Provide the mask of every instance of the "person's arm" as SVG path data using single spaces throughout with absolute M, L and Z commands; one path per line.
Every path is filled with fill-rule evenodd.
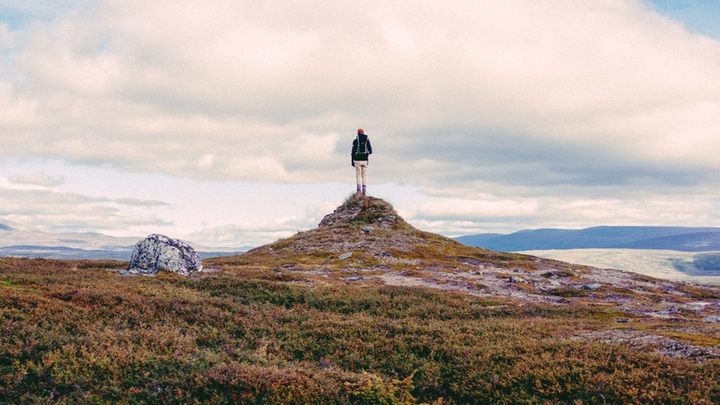
M 357 140 L 356 138 L 353 142 L 351 150 L 351 166 L 355 167 L 354 158 L 353 160 L 354 153 L 357 147 Z
M 372 152 L 372 148 L 369 137 L 367 143 L 367 145 L 369 154 L 370 154 L 374 153 Z

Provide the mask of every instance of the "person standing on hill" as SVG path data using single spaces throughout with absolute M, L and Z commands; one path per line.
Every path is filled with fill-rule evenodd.
M 368 136 L 363 132 L 365 131 L 361 128 L 357 130 L 357 135 L 352 144 L 351 157 L 351 163 L 356 172 L 356 183 L 357 187 L 356 192 L 365 195 L 367 194 L 367 174 L 369 159 L 369 155 L 372 154 L 372 147 Z

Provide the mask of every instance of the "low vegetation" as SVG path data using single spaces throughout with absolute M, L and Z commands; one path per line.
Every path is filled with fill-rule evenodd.
M 720 312 L 720 290 L 575 265 L 518 254 L 500 253 L 464 246 L 450 239 L 415 229 L 399 217 L 391 205 L 379 199 L 353 196 L 320 223 L 319 227 L 237 256 L 204 260 L 207 271 L 188 278 L 162 272 L 154 277 L 121 275 L 126 262 L 0 259 L 0 403 L 313 403 L 409 404 L 522 403 L 720 403 L 720 329 L 714 320 Z
M 488 299 L 430 289 L 347 284 L 303 285 L 292 279 L 277 280 L 271 268 L 238 267 L 189 279 L 162 273 L 157 277 L 121 276 L 112 269 L 123 268 L 123 262 L 61 261 L 0 258 L 0 403 L 170 402 L 175 403 L 370 403 L 378 404 L 429 403 L 716 403 L 720 402 L 720 360 L 675 358 L 617 343 L 606 343 L 572 339 L 579 332 L 640 326 L 699 344 L 716 345 L 718 338 L 684 330 L 693 325 L 679 325 L 661 320 L 626 319 L 614 308 L 602 306 L 519 304 L 507 299 Z

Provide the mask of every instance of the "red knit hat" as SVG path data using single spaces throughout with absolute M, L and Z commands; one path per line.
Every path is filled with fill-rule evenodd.
M 357 133 L 360 134 L 364 134 L 364 130 L 362 128 L 358 128 L 360 129 L 357 129 Z

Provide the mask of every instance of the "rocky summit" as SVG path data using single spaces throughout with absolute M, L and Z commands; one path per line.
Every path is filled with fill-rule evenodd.
M 407 225 L 390 204 L 380 199 L 372 197 L 366 197 L 359 194 L 355 194 L 347 199 L 345 203 L 340 206 L 330 214 L 326 215 L 321 221 L 317 227 L 324 228 L 342 227 L 355 224 L 371 224 L 376 225 L 382 228 L 397 228 L 398 225 L 403 224 Z
M 675 319 L 704 324 L 713 330 L 717 329 L 715 320 L 720 314 L 720 288 L 658 279 L 634 273 L 572 264 L 520 254 L 498 252 L 467 246 L 444 236 L 418 230 L 399 216 L 390 203 L 378 198 L 353 195 L 320 222 L 318 227 L 252 250 L 240 256 L 210 260 L 214 266 L 253 266 L 270 269 L 279 277 L 298 283 L 314 285 L 344 284 L 410 286 L 424 287 L 486 298 L 503 299 L 510 305 L 538 304 L 560 306 L 613 306 L 625 317 L 647 317 L 655 319 Z M 702 353 L 706 357 L 720 358 L 720 348 L 698 348 L 678 343 L 673 354 Z M 578 335 L 578 339 L 624 341 L 630 334 Z M 633 341 L 658 342 L 652 338 L 642 340 L 643 332 L 638 332 L 642 338 L 633 335 Z
M 156 234 L 152 234 L 136 244 L 131 256 L 128 268 L 129 273 L 152 275 L 162 270 L 176 273 L 186 276 L 190 276 L 193 272 L 202 271 L 203 267 L 199 256 L 191 246 L 186 243 L 179 240 L 170 238 L 164 235 Z

